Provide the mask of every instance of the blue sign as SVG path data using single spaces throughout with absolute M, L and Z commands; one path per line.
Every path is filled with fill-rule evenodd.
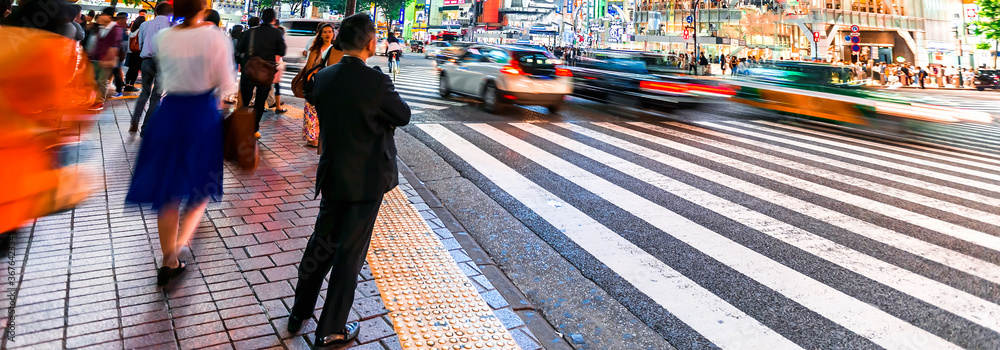
M 688 15 L 685 19 L 687 23 L 693 23 L 694 19 L 694 17 L 690 15 Z
M 849 40 L 853 43 L 856 44 L 860 42 L 860 37 L 858 36 L 854 36 Z
M 851 48 L 853 52 L 859 52 L 861 49 L 860 45 L 854 44 Z
M 844 39 L 845 41 L 849 41 L 851 40 L 851 36 L 849 35 L 845 36 Z
M 303 0 L 301 6 L 304 7 L 309 7 L 310 5 L 310 4 L 309 0 Z
M 566 8 L 566 12 L 568 13 L 572 13 L 573 11 L 573 1 L 571 0 L 569 1 L 567 1 Z

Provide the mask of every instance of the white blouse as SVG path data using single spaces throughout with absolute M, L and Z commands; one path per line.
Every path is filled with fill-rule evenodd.
M 156 34 L 154 38 L 158 53 L 156 57 L 158 74 L 156 83 L 161 84 L 164 91 L 168 94 L 174 93 L 185 94 L 198 94 L 218 89 L 221 96 L 226 96 L 236 89 L 236 76 L 233 44 L 226 35 L 213 26 L 203 26 L 194 28 L 180 28 L 174 27 L 163 30 Z

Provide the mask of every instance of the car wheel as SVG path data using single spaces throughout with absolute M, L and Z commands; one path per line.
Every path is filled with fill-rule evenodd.
M 498 113 L 503 109 L 503 104 L 500 100 L 499 92 L 496 88 L 493 82 L 488 82 L 486 86 L 484 87 L 482 96 L 481 97 L 483 110 L 489 113 Z
M 439 93 L 441 97 L 448 97 L 451 93 L 451 91 L 447 80 L 447 76 L 443 74 L 442 73 L 439 79 Z
M 983 91 L 986 89 L 983 87 L 977 87 L 976 89 L 979 91 Z
M 562 108 L 564 104 L 564 103 L 560 101 L 560 102 L 557 103 L 549 106 L 547 108 L 550 114 L 555 114 L 559 112 Z

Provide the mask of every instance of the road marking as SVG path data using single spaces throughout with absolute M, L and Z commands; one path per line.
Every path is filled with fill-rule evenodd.
M 862 220 L 737 178 L 667 155 L 661 152 L 640 146 L 593 130 L 570 124 L 557 123 L 556 125 L 648 158 L 660 163 L 712 181 L 733 189 L 806 215 L 827 223 L 900 249 L 921 257 L 1000 284 L 1000 267 L 980 259 L 974 258 Z M 656 139 L 648 139 L 650 135 L 625 128 L 615 129 L 604 127 L 627 135 L 647 139 L 651 142 L 670 147 L 669 143 L 661 143 Z
M 816 256 L 974 322 L 1000 332 L 1000 306 L 970 294 L 880 260 L 786 223 L 646 168 L 532 124 L 518 123 L 513 126 L 617 170 L 639 180 L 719 214 Z M 687 238 L 671 234 L 695 247 L 708 245 L 714 247 L 737 244 L 721 236 L 697 245 L 688 241 L 698 239 L 707 239 L 704 235 L 718 235 L 713 232 L 682 232 Z M 528 148 L 518 143 L 512 145 L 506 135 L 500 139 L 493 138 L 516 151 Z M 556 167 L 565 167 L 543 156 L 533 160 L 539 164 L 551 164 Z M 660 222 L 675 222 L 673 218 L 650 216 L 645 220 L 655 225 L 650 219 Z M 653 202 L 628 204 L 637 207 L 660 207 Z M 849 319 L 837 313 L 840 318 L 833 321 L 855 323 L 859 320 Z M 567 175 L 572 175 L 574 179 L 580 179 L 579 175 L 567 171 Z M 712 253 L 698 249 L 715 258 Z M 879 330 L 869 329 L 861 331 L 873 332 Z M 724 244 L 719 245 L 718 240 L 725 240 Z M 760 264 L 749 260 L 747 264 Z M 768 269 L 765 265 L 757 265 L 763 269 Z M 634 214 L 634 210 L 622 207 Z M 762 256 L 753 259 L 767 259 Z M 531 153 L 537 150 L 527 149 Z M 768 259 L 767 263 L 776 263 Z
M 635 287 L 711 341 L 722 348 L 793 349 L 801 348 L 692 281 L 678 272 L 572 206 L 566 204 L 559 206 L 549 205 L 550 201 L 565 202 L 443 126 L 435 124 L 419 124 L 417 126 L 472 166 L 492 182 L 558 229 L 569 238 Z
M 787 138 L 795 138 L 848 149 L 853 151 L 875 155 L 897 160 L 918 164 L 928 167 L 971 175 L 993 180 L 1000 181 L 1000 174 L 994 173 L 989 173 L 938 163 L 898 154 L 872 149 L 862 147 L 844 143 L 832 141 L 821 138 L 804 135 L 793 134 L 769 129 L 759 125 L 733 122 L 723 122 L 719 124 L 739 125 L 756 130 L 768 131 L 781 134 Z M 886 161 L 882 160 L 874 161 L 875 164 L 885 165 Z M 966 179 L 957 182 L 962 183 L 966 183 L 973 180 Z M 814 145 L 810 148 L 819 149 L 825 149 Z M 791 144 L 794 141 L 784 141 Z M 748 131 L 739 131 L 746 133 Z

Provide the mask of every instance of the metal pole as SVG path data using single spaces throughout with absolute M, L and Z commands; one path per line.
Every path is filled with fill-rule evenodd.
M 558 12 L 559 16 L 559 27 L 558 42 L 561 47 L 564 42 L 562 37 L 564 34 L 565 17 L 566 11 L 565 0 L 560 0 L 560 7 Z
M 693 22 L 694 28 L 692 32 L 694 44 L 694 61 L 695 71 L 698 75 L 698 64 L 700 64 L 700 52 L 698 46 L 697 38 L 698 26 L 698 5 L 701 0 L 693 0 Z

